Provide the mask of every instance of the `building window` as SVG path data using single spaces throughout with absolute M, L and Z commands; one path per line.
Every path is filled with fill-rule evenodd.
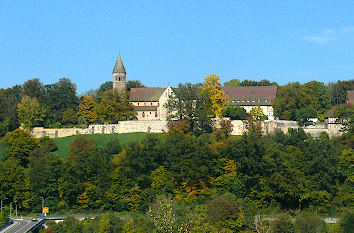
M 155 117 L 157 117 L 158 116 L 156 111 L 155 113 Z
M 140 104 L 141 103 L 138 103 L 138 107 Z
M 151 116 L 151 111 L 150 114 Z
M 142 112 L 142 116 L 144 119 L 145 116 L 145 112 Z
M 144 106 L 146 106 L 146 102 L 144 102 Z
M 153 105 L 152 101 L 151 103 L 151 107 Z

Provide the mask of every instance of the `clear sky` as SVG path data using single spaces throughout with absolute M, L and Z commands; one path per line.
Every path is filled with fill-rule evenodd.
M 106 81 L 112 80 L 112 70 L 119 50 L 126 68 L 128 80 L 141 80 L 146 86 L 174 86 L 181 82 L 202 82 L 205 76 L 212 73 L 219 74 L 223 83 L 233 78 L 259 80 L 265 78 L 283 84 L 292 81 L 305 82 L 315 80 L 324 82 L 354 79 L 354 0 L 322 1 L 288 1 L 284 0 L 274 1 L 251 0 L 243 1 L 183 1 L 179 0 L 143 1 L 71 1 L 38 1 L 2 0 L 0 7 L 0 88 L 6 88 L 33 78 L 39 78 L 45 84 L 53 83 L 62 77 L 67 77 L 77 84 L 79 93 L 95 88 Z

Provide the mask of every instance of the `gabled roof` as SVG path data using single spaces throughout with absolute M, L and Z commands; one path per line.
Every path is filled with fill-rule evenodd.
M 119 53 L 117 58 L 115 66 L 112 73 L 122 73 L 126 74 L 126 70 L 122 61 L 122 59 L 120 55 L 120 53 Z
M 167 88 L 151 87 L 149 88 L 131 88 L 130 93 L 130 101 L 134 102 L 141 101 L 159 101 L 159 99 L 163 93 L 166 89 Z
M 354 91 L 347 91 L 346 103 L 354 104 Z
M 271 105 L 274 100 L 275 100 L 277 91 L 277 86 L 240 86 L 238 87 L 222 87 L 222 89 L 225 93 L 230 99 L 231 104 L 243 106 L 248 105 L 254 106 L 255 105 Z

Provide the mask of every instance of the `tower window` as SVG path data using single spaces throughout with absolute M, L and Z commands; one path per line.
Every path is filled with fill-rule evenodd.
M 121 81 L 120 77 L 119 76 L 119 81 Z

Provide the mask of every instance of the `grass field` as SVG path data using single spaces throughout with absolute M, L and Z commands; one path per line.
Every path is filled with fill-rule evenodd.
M 105 147 L 110 140 L 116 138 L 118 139 L 120 143 L 123 147 L 131 142 L 140 141 L 146 136 L 146 133 L 128 133 L 124 134 L 102 134 L 80 135 L 66 137 L 54 139 L 58 147 L 58 150 L 53 153 L 63 158 L 65 158 L 69 151 L 71 141 L 72 143 L 77 137 L 84 136 L 85 136 L 90 139 L 93 139 L 96 145 L 103 147 Z
M 94 139 L 95 144 L 101 147 L 105 147 L 110 140 L 116 138 L 118 139 L 120 143 L 123 147 L 131 142 L 140 141 L 146 136 L 146 133 L 128 133 L 124 134 L 103 134 L 83 135 L 79 135 L 60 138 L 58 138 L 54 139 L 55 143 L 57 144 L 58 150 L 53 153 L 65 159 L 67 155 L 70 147 L 70 143 L 74 141 L 77 137 L 84 136 L 85 136 L 90 139 Z M 4 137 L 0 139 L 0 161 L 6 160 L 5 159 L 5 157 L 7 145 L 7 139 L 8 138 Z

